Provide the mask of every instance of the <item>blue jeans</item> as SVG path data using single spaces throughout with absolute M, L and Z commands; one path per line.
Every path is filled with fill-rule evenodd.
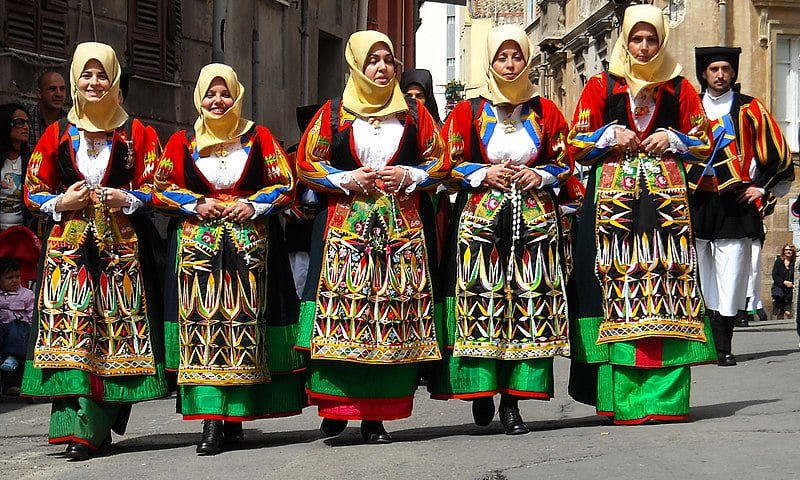
M 7 356 L 13 356 L 21 361 L 25 358 L 26 354 L 30 326 L 28 323 L 17 320 L 0 324 L 0 352 L 4 358 Z

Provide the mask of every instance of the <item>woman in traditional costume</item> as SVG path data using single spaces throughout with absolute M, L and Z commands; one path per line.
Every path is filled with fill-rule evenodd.
M 283 150 L 267 129 L 241 117 L 244 89 L 232 67 L 212 63 L 201 69 L 193 96 L 198 115 L 193 132 L 179 131 L 170 138 L 156 172 L 156 205 L 168 214 L 180 216 L 171 222 L 168 240 L 173 267 L 167 272 L 166 295 L 166 319 L 167 367 L 176 369 L 179 392 L 178 409 L 185 420 L 203 420 L 202 438 L 196 449 L 198 454 L 219 454 L 224 443 L 234 443 L 243 439 L 242 421 L 299 414 L 306 403 L 303 388 L 303 356 L 293 349 L 296 330 L 296 316 L 283 315 L 278 289 L 267 289 L 270 264 L 267 216 L 287 207 L 292 201 L 294 182 Z
M 499 418 L 509 436 L 529 432 L 519 413 L 518 399 L 549 399 L 553 394 L 553 356 L 569 354 L 563 249 L 559 232 L 560 214 L 553 191 L 571 175 L 572 165 L 566 150 L 567 122 L 554 103 L 539 96 L 528 78 L 534 49 L 523 29 L 508 25 L 494 28 L 487 38 L 487 84 L 477 99 L 458 102 L 443 129 L 453 163 L 452 176 L 459 191 L 455 206 L 444 264 L 445 293 L 443 334 L 447 347 L 444 361 L 439 365 L 430 388 L 433 398 L 471 400 L 475 424 L 487 426 L 495 415 L 494 394 L 501 394 Z
M 367 443 L 387 443 L 392 440 L 381 422 L 411 416 L 420 362 L 440 359 L 434 324 L 434 310 L 429 251 L 435 247 L 433 229 L 433 218 L 428 196 L 418 193 L 420 188 L 435 187 L 448 173 L 439 131 L 427 110 L 418 102 L 406 102 L 397 82 L 392 43 L 382 32 L 365 31 L 352 34 L 344 52 L 351 73 L 342 98 L 329 101 L 318 111 L 301 140 L 296 158 L 300 181 L 321 194 L 323 207 L 315 219 L 309 274 L 301 308 L 301 331 L 297 347 L 310 350 L 308 394 L 323 420 L 321 430 L 324 436 L 338 435 L 350 420 L 361 420 L 361 434 Z
M 637 424 L 649 421 L 680 421 L 689 418 L 690 365 L 717 360 L 697 279 L 693 232 L 688 208 L 685 163 L 702 162 L 711 153 L 709 127 L 696 90 L 679 74 L 682 68 L 666 49 L 669 35 L 668 24 L 659 8 L 645 4 L 627 8 L 621 34 L 612 54 L 609 72 L 596 75 L 587 82 L 575 112 L 568 145 L 576 161 L 591 167 L 584 204 L 579 215 L 575 252 L 575 302 L 571 303 L 572 361 L 570 392 L 575 399 L 596 406 L 598 413 L 612 418 L 616 424 Z
M 164 370 L 161 301 L 152 253 L 146 244 L 160 240 L 151 237 L 152 223 L 140 210 L 152 200 L 151 179 L 159 141 L 137 120 L 130 119 L 118 102 L 120 66 L 111 46 L 90 42 L 77 45 L 70 69 L 73 106 L 66 119 L 48 126 L 29 160 L 25 188 L 25 202 L 33 213 L 50 215 L 55 223 L 46 239 L 32 339 L 33 352 L 28 357 L 22 387 L 24 395 L 53 398 L 49 437 L 51 443 L 68 443 L 66 457 L 80 461 L 111 441 L 111 429 L 123 434 L 132 403 L 161 397 L 167 394 Z

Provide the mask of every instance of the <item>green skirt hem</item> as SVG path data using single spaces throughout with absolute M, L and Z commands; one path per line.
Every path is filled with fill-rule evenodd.
M 305 376 L 303 372 L 283 375 L 274 375 L 271 381 L 255 385 L 233 386 L 183 385 L 179 386 L 180 402 L 180 413 L 185 416 L 238 418 L 243 420 L 259 418 L 286 416 L 300 413 L 307 404 L 307 397 L 305 391 Z
M 349 398 L 398 398 L 412 396 L 417 388 L 420 364 L 385 365 L 363 364 L 348 362 L 317 360 L 309 361 L 307 386 L 310 392 L 318 394 Z
M 480 394 L 509 393 L 524 397 L 549 398 L 554 394 L 553 358 L 518 360 L 500 360 L 487 358 L 465 357 L 457 357 L 447 354 L 443 360 L 436 365 L 429 387 L 432 397 L 448 398 L 476 396 Z
M 600 344 L 596 344 L 596 340 L 603 317 L 586 317 L 579 319 L 571 324 L 572 329 L 571 334 L 571 357 L 573 361 L 584 363 L 610 363 L 615 365 L 636 367 L 636 340 Z M 717 356 L 709 319 L 704 316 L 704 331 L 706 338 L 706 342 L 672 338 L 662 338 L 662 367 L 667 367 L 707 363 L 716 361 Z
M 92 396 L 91 375 L 87 372 L 75 369 L 42 369 L 34 367 L 32 360 L 27 360 L 25 366 L 25 371 L 22 383 L 22 391 L 24 395 L 39 397 Z M 114 403 L 131 403 L 165 397 L 168 393 L 164 364 L 158 363 L 156 367 L 156 373 L 152 375 L 144 375 L 112 377 L 96 377 L 102 381 L 103 387 L 102 401 Z

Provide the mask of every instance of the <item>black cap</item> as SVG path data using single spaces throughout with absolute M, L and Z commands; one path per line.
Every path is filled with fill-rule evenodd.
M 296 117 L 298 126 L 301 132 L 305 132 L 306 129 L 316 113 L 322 106 L 322 104 L 313 104 L 309 105 L 296 107 Z
M 739 64 L 739 59 L 742 49 L 739 47 L 728 47 L 715 46 L 711 47 L 695 47 L 696 76 L 704 91 L 707 87 L 707 83 L 703 77 L 703 73 L 710 64 L 720 61 L 725 61 L 729 63 L 734 71 L 732 82 L 734 84 L 738 76 Z

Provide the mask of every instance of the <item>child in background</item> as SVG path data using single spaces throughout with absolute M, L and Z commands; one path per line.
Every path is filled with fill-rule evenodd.
M 0 370 L 7 372 L 14 371 L 25 358 L 29 331 L 32 320 L 34 301 L 34 294 L 30 289 L 20 286 L 20 267 L 16 260 L 0 256 L 0 356 L 4 359 L 0 366 Z M 18 386 L 4 385 L 5 393 L 10 395 L 19 394 Z

